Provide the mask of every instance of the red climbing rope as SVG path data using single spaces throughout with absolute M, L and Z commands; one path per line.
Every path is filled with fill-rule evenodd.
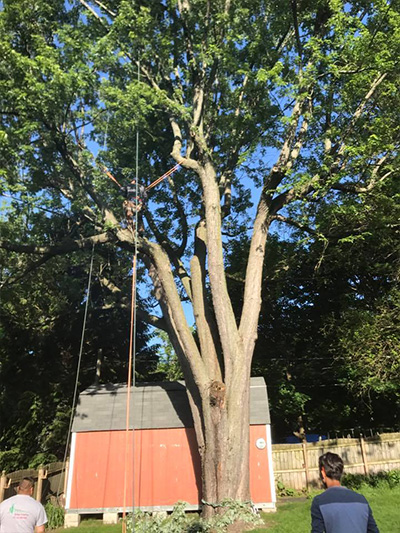
M 178 169 L 181 165 L 182 160 L 180 163 L 178 163 L 164 174 L 153 182 L 148 186 L 147 185 L 146 190 L 148 190 L 154 187 L 160 183 L 162 181 L 169 176 Z
M 181 165 L 182 161 L 178 163 L 164 174 L 151 183 L 150 185 L 146 187 L 146 190 L 153 188 L 177 170 Z M 121 184 L 118 181 L 104 165 L 97 163 L 96 158 L 91 153 L 91 156 L 97 166 L 113 181 L 121 188 L 122 188 Z M 78 140 L 78 145 L 81 150 L 84 151 L 84 147 Z
M 103 166 L 101 167 L 104 173 L 111 179 L 121 188 L 123 188 L 117 180 L 106 167 Z
M 179 163 L 178 163 L 164 174 L 155 180 L 148 186 L 146 187 L 146 191 L 156 186 L 173 173 L 181 166 L 181 162 Z M 121 188 L 121 186 L 114 176 L 111 173 L 106 167 L 103 166 L 101 167 L 104 173 L 111 179 Z

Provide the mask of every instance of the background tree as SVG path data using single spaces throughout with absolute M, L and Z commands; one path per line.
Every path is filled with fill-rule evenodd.
M 253 366 L 253 373 L 267 375 L 276 439 L 287 436 L 297 429 L 299 415 L 303 414 L 308 432 L 327 434 L 336 430 L 349 432 L 352 428 L 364 432 L 369 428 L 397 428 L 399 423 L 396 406 L 399 400 L 399 375 L 398 278 L 399 274 L 398 201 L 398 180 L 389 180 L 379 193 L 361 202 L 358 196 L 348 197 L 345 204 L 319 203 L 316 213 L 318 232 L 308 232 L 309 228 L 295 229 L 288 240 L 269 239 L 267 256 L 275 258 L 267 262 L 264 274 L 263 302 Z M 240 274 L 231 274 L 241 255 L 239 250 L 234 250 L 235 262 L 229 267 L 232 283 L 238 284 Z
M 110 299 L 108 292 L 105 296 L 98 279 L 106 275 L 106 266 L 97 260 L 94 265 L 80 371 L 77 377 L 78 354 L 80 350 L 90 257 L 80 254 L 75 254 L 67 259 L 61 256 L 46 264 L 34 274 L 28 274 L 12 284 L 10 278 L 17 259 L 13 253 L 8 257 L 1 251 L 3 262 L 1 277 L 3 281 L 8 280 L 2 288 L 0 306 L 1 330 L 0 363 L 0 416 L 1 420 L 0 449 L 0 467 L 10 471 L 63 458 L 69 424 L 75 380 L 78 376 L 80 391 L 96 382 L 126 382 L 130 313 L 129 305 L 122 299 Z M 149 379 L 149 374 L 155 370 L 157 360 L 154 342 L 152 347 L 146 346 L 150 336 L 144 324 L 139 324 L 137 330 L 137 353 L 136 380 Z M 129 277 L 126 281 L 126 293 L 130 292 Z M 118 272 L 114 263 L 114 276 Z M 97 380 L 97 367 L 101 365 Z
M 250 370 L 258 328 L 267 237 L 273 221 L 316 224 L 311 206 L 326 198 L 340 206 L 347 194 L 365 196 L 376 193 L 396 172 L 398 160 L 398 94 L 399 16 L 397 3 L 332 1 L 277 3 L 188 0 L 158 2 L 116 0 L 103 3 L 36 2 L 33 9 L 28 0 L 5 1 L 1 22 L 2 154 L 8 191 L 31 197 L 44 207 L 60 210 L 57 227 L 62 233 L 53 233 L 53 217 L 39 217 L 22 239 L 12 235 L 0 244 L 6 250 L 38 257 L 37 265 L 53 260 L 56 255 L 85 250 L 139 250 L 141 270 L 145 268 L 161 313 L 143 317 L 149 323 L 166 330 L 180 362 L 187 386 L 202 464 L 203 499 L 216 504 L 224 497 L 249 500 L 248 439 Z M 177 161 L 184 171 L 153 191 L 145 216 L 145 232 L 135 236 L 121 221 L 121 195 L 93 161 L 94 142 L 103 146 L 96 163 L 105 163 L 121 181 L 126 181 L 138 165 L 145 185 Z M 248 229 L 250 238 L 241 308 L 235 315 L 226 281 L 224 257 L 228 245 L 246 228 L 250 195 L 256 196 L 257 210 Z M 191 304 L 196 324 L 196 337 L 192 333 L 181 301 Z M 135 159 L 136 130 L 141 132 L 140 157 Z M 72 233 L 67 232 L 71 219 L 77 222 Z
M 166 333 L 161 331 L 159 335 L 160 342 L 157 353 L 159 358 L 156 370 L 153 376 L 153 381 L 174 381 L 183 379 L 183 376 L 179 361 Z

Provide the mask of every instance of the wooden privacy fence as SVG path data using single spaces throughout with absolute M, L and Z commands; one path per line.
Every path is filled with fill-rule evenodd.
M 312 443 L 286 444 L 272 444 L 272 449 L 275 480 L 282 482 L 284 486 L 299 490 L 320 486 L 319 478 L 318 463 L 319 456 L 329 451 L 341 456 L 345 466 L 345 473 L 352 473 L 367 474 L 396 469 L 400 469 L 400 433 L 392 433 L 370 437 L 330 439 Z
M 39 467 L 39 469 L 31 469 L 21 470 L 10 473 L 2 472 L 0 479 L 0 503 L 5 499 L 10 497 L 16 494 L 16 489 L 20 481 L 25 477 L 31 477 L 35 479 L 34 497 L 37 501 L 41 501 L 44 505 L 48 499 L 59 499 L 59 496 L 65 494 L 65 482 L 66 478 L 64 464 L 63 462 L 56 462 L 45 466 Z

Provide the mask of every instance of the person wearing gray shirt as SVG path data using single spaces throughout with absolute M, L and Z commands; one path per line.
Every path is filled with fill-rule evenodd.
M 34 480 L 31 478 L 24 478 L 18 486 L 16 495 L 5 500 L 0 505 L 0 533 L 44 533 L 47 520 L 46 512 L 41 503 L 33 499 Z

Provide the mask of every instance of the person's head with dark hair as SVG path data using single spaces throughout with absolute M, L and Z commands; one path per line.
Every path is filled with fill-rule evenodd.
M 17 490 L 17 493 L 20 494 L 32 495 L 33 493 L 34 486 L 35 480 L 31 477 L 24 477 L 19 483 Z
M 340 481 L 343 474 L 344 466 L 343 462 L 340 456 L 334 453 L 328 452 L 319 457 L 319 468 L 320 476 L 324 484 L 328 486 L 331 485 L 340 485 Z
M 380 533 L 370 507 L 365 497 L 341 485 L 341 478 L 343 474 L 344 466 L 341 457 L 335 453 L 327 452 L 319 457 L 319 470 L 321 479 L 326 489 L 323 493 L 314 497 L 311 507 L 311 529 L 312 533 L 332 532 L 343 533 L 356 531 L 366 533 Z

